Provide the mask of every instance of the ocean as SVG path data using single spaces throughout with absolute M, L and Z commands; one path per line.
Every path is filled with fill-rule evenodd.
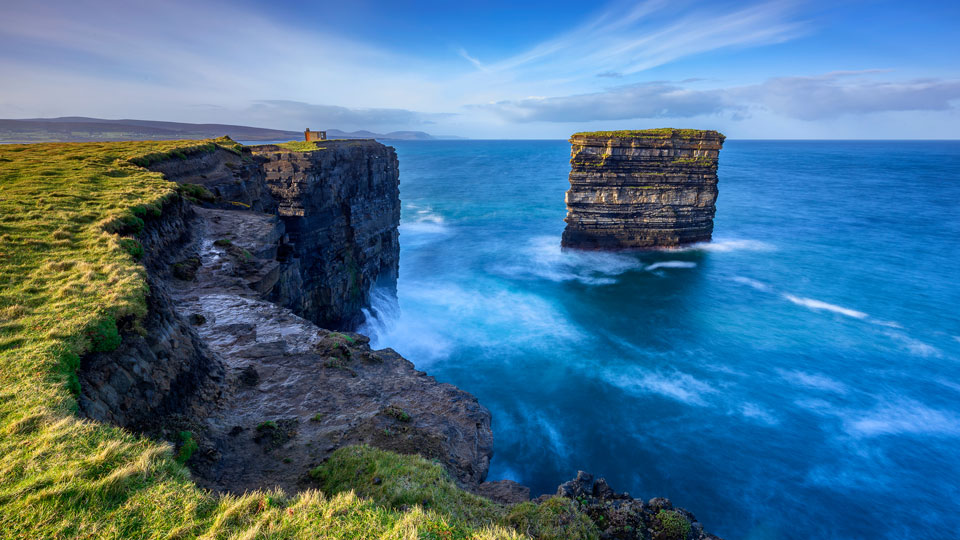
M 401 265 L 396 298 L 378 289 L 364 331 L 377 347 L 392 347 L 429 374 L 471 392 L 492 412 L 495 452 L 488 479 L 512 479 L 531 487 L 534 495 L 551 492 L 582 469 L 606 478 L 613 488 L 644 499 L 662 495 L 693 512 L 709 531 L 729 539 L 956 538 L 960 523 L 960 142 L 727 141 L 719 159 L 719 194 L 713 241 L 679 250 L 635 253 L 561 252 L 570 149 L 567 141 L 395 141 L 401 167 Z

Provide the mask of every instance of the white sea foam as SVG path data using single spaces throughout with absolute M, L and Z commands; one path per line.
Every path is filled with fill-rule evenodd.
M 777 417 L 765 408 L 755 403 L 747 402 L 742 405 L 739 412 L 746 418 L 753 420 L 761 424 L 769 426 L 779 425 L 780 421 Z
M 628 271 L 642 268 L 643 264 L 634 256 L 624 254 L 580 251 L 576 250 L 562 250 L 558 238 L 550 236 L 533 237 L 522 249 L 517 261 L 496 265 L 492 271 L 514 277 L 531 277 L 545 279 L 556 282 L 577 281 L 589 285 L 602 285 L 616 283 L 615 277 Z
M 582 339 L 581 331 L 567 317 L 548 302 L 534 294 L 495 289 L 489 291 L 480 283 L 469 289 L 457 284 L 446 282 L 419 282 L 407 280 L 401 284 L 403 310 L 391 293 L 376 289 L 371 299 L 373 309 L 360 331 L 370 334 L 375 347 L 392 347 L 419 366 L 425 366 L 434 361 L 448 357 L 457 343 L 475 346 L 499 347 L 508 336 L 511 344 L 534 348 L 552 347 L 557 342 L 575 342 Z
M 812 399 L 796 400 L 795 405 L 820 416 L 835 418 L 839 420 L 846 435 L 855 439 L 860 439 L 881 436 L 914 435 L 939 436 L 960 436 L 960 418 L 953 412 L 932 408 L 914 399 L 899 396 L 881 399 L 876 406 L 868 409 L 856 409 L 839 406 L 821 399 Z
M 682 250 L 696 250 L 716 252 L 747 251 L 775 251 L 776 247 L 774 245 L 761 241 L 745 239 L 720 239 L 709 242 L 697 243 L 681 249 Z
M 825 375 L 805 372 L 795 370 L 793 371 L 778 369 L 778 373 L 786 380 L 796 385 L 823 391 L 841 394 L 845 394 L 848 390 L 847 386 L 840 382 Z
M 412 203 L 406 205 L 407 209 L 414 211 L 413 215 L 404 216 L 401 221 L 399 228 L 401 235 L 405 235 L 405 241 L 408 241 L 411 236 L 416 236 L 415 241 L 420 240 L 429 240 L 431 236 L 445 235 L 450 232 L 449 228 L 444 217 L 434 211 L 429 207 L 422 207 Z
M 376 288 L 371 292 L 371 302 L 372 310 L 364 310 L 365 320 L 358 331 L 370 337 L 372 347 L 377 348 L 392 347 L 420 367 L 449 356 L 454 345 L 446 334 L 439 330 L 437 326 L 422 318 L 416 317 L 405 317 L 395 296 L 387 290 Z
M 823 310 L 832 312 L 859 319 L 863 319 L 869 316 L 866 313 L 814 299 L 802 297 L 798 297 L 790 294 L 784 294 L 783 297 L 795 304 L 817 310 Z
M 903 329 L 902 325 L 896 322 L 892 321 L 872 320 L 874 324 L 891 328 L 899 329 Z
M 685 269 L 694 268 L 698 265 L 694 262 L 684 261 L 662 261 L 646 266 L 644 270 L 653 271 L 663 268 L 683 268 Z
M 915 400 L 902 398 L 882 403 L 872 410 L 843 413 L 841 417 L 846 431 L 852 436 L 867 437 L 910 434 L 915 435 L 950 436 L 960 435 L 960 418 L 950 412 L 931 408 Z
M 735 276 L 731 279 L 736 282 L 747 285 L 757 290 L 766 292 L 771 290 L 771 287 L 768 285 L 759 281 L 750 278 L 739 276 Z
M 908 352 L 917 356 L 928 357 L 942 357 L 941 351 L 935 347 L 917 339 L 913 338 L 902 332 L 892 330 L 883 332 L 884 334 L 898 342 L 904 346 Z
M 654 393 L 690 405 L 707 406 L 708 404 L 704 397 L 717 392 L 715 388 L 691 375 L 675 371 L 668 373 L 655 373 L 647 372 L 635 376 L 623 375 L 608 377 L 608 381 L 630 392 L 645 394 Z

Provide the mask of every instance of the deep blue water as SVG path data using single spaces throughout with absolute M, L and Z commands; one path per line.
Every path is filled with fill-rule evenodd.
M 394 142 L 400 158 L 403 209 L 398 307 L 382 297 L 376 300 L 382 318 L 367 324 L 376 345 L 393 347 L 431 375 L 471 392 L 492 411 L 496 448 L 489 479 L 510 478 L 532 487 L 534 494 L 551 491 L 582 469 L 606 477 L 613 487 L 641 497 L 666 496 L 695 513 L 710 531 L 730 539 L 815 538 L 956 538 L 960 523 L 960 142 L 727 142 L 719 160 L 720 191 L 713 243 L 680 251 L 621 254 L 560 252 L 570 148 L 566 141 L 459 141 L 455 142 Z

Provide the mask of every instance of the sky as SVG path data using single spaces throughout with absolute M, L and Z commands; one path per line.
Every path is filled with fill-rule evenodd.
M 573 131 L 665 127 L 718 129 L 731 138 L 751 139 L 960 139 L 960 5 L 959 1 L 811 0 L 748 1 L 648 0 L 599 2 L 565 1 L 375 1 L 321 2 L 208 1 L 0 0 L 0 118 L 79 116 L 238 124 L 284 129 L 413 130 L 475 138 L 567 138 Z

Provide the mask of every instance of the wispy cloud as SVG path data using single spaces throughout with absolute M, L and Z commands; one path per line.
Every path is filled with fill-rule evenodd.
M 486 64 L 487 71 L 513 74 L 517 77 L 540 79 L 545 75 L 552 80 L 588 77 L 599 74 L 631 75 L 691 55 L 725 48 L 761 45 L 786 41 L 802 34 L 808 26 L 797 20 L 793 3 L 784 1 L 759 3 L 731 11 L 728 6 L 711 7 L 698 3 L 657 0 L 648 0 L 643 2 L 617 2 L 608 6 L 593 19 L 552 39 L 547 40 L 527 50 L 496 62 Z

